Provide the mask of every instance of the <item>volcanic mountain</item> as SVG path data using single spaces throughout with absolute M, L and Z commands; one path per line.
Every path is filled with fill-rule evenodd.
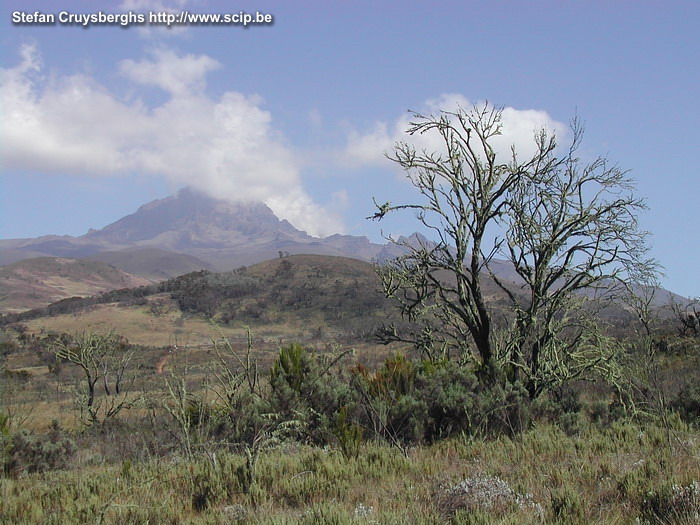
M 286 220 L 280 220 L 269 207 L 259 202 L 230 202 L 211 198 L 188 187 L 174 195 L 142 205 L 138 210 L 98 230 L 91 229 L 83 236 L 46 236 L 33 239 L 0 240 L 0 266 L 23 260 L 22 266 L 6 267 L 5 279 L 11 287 L 0 291 L 0 310 L 18 311 L 74 295 L 88 295 L 124 287 L 138 286 L 137 278 L 154 282 L 201 270 L 225 272 L 260 262 L 292 255 L 315 255 L 342 256 L 367 261 L 392 259 L 403 252 L 403 247 L 393 244 L 374 244 L 365 237 L 340 235 L 318 238 L 296 228 Z M 509 262 L 493 260 L 490 268 L 504 282 L 511 282 L 516 290 L 522 282 Z M 399 238 L 411 244 L 424 244 L 430 242 L 417 233 L 408 238 Z M 655 301 L 666 304 L 673 293 L 660 289 Z M 93 263 L 97 266 L 70 263 L 77 260 Z M 108 268 L 126 273 L 109 273 Z
M 32 257 L 49 256 L 80 258 L 92 258 L 106 262 L 126 271 L 152 279 L 158 276 L 163 278 L 201 268 L 225 271 L 288 254 L 311 254 L 347 256 L 363 260 L 380 259 L 394 255 L 395 247 L 371 243 L 366 237 L 335 235 L 324 238 L 317 238 L 297 229 L 286 220 L 280 220 L 265 204 L 258 202 L 230 202 L 211 198 L 190 188 L 184 188 L 175 195 L 143 205 L 136 211 L 99 230 L 92 229 L 80 237 L 64 236 L 46 236 L 33 239 L 0 240 L 0 265 Z M 165 255 L 169 257 L 172 271 L 165 271 L 162 266 Z M 179 256 L 187 256 L 187 260 L 173 261 Z

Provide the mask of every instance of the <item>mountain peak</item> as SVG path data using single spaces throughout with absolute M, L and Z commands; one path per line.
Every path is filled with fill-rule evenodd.
M 0 241 L 0 261 L 11 262 L 44 255 L 68 257 L 97 257 L 106 251 L 105 259 L 115 266 L 134 269 L 150 278 L 167 273 L 172 265 L 165 258 L 139 252 L 138 257 L 128 255 L 147 248 L 189 255 L 217 270 L 228 270 L 289 254 L 310 254 L 348 256 L 369 261 L 382 258 L 386 247 L 369 242 L 368 238 L 343 235 L 335 235 L 328 238 L 317 238 L 297 229 L 286 220 L 280 220 L 266 204 L 259 202 L 231 202 L 213 198 L 192 188 L 184 188 L 173 195 L 144 204 L 136 211 L 99 230 L 91 229 L 81 237 L 50 237 L 31 239 Z M 174 267 L 179 268 L 200 263 L 189 261 Z M 133 258 L 139 263 L 134 267 Z
M 290 224 L 277 218 L 269 207 L 260 202 L 232 202 L 216 199 L 191 188 L 187 187 L 180 190 L 177 194 L 142 205 L 135 213 L 124 217 L 100 230 L 87 232 L 83 237 L 90 240 L 108 241 L 114 243 L 139 243 L 156 240 L 174 248 L 181 248 L 193 245 L 200 246 L 217 246 L 246 238 L 274 238 L 280 234 L 299 236 L 306 236 Z

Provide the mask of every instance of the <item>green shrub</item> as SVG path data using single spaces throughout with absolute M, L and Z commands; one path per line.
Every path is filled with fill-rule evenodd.
M 269 402 L 249 392 L 241 392 L 229 400 L 224 411 L 220 412 L 215 419 L 216 428 L 212 431 L 214 435 L 221 438 L 232 444 L 253 443 L 259 430 L 269 425 L 269 420 L 266 416 L 270 411 Z
M 349 421 L 348 416 L 348 410 L 346 405 L 340 408 L 334 420 L 332 431 L 340 445 L 343 456 L 347 459 L 358 457 L 363 438 L 363 432 L 362 428 L 359 424 Z
M 557 422 L 557 426 L 568 436 L 576 436 L 580 434 L 584 431 L 587 425 L 587 421 L 584 414 L 577 412 L 571 412 L 569 413 L 565 413 L 560 416 Z
M 277 385 L 278 389 L 283 384 L 298 393 L 302 393 L 306 386 L 311 374 L 311 358 L 301 345 L 294 343 L 287 347 L 281 348 L 272 369 L 270 382 L 274 389 Z
M 581 411 L 582 405 L 579 396 L 579 392 L 571 385 L 565 384 L 556 388 L 551 391 L 551 397 L 561 413 L 577 413 Z
M 213 407 L 203 400 L 197 397 L 193 397 L 188 400 L 186 405 L 184 408 L 184 415 L 190 428 L 202 428 L 211 422 L 214 415 L 214 411 Z
M 474 374 L 463 368 L 445 365 L 432 372 L 428 369 L 419 377 L 419 386 L 428 404 L 428 418 L 426 428 L 426 441 L 431 442 L 453 435 L 462 433 L 471 434 L 475 429 L 473 425 L 474 405 L 474 392 L 479 389 L 479 384 Z
M 530 400 L 525 389 L 519 384 L 496 385 L 489 387 L 480 382 L 472 369 L 451 361 L 423 362 L 415 365 L 399 355 L 386 360 L 383 367 L 373 374 L 359 364 L 353 371 L 353 383 L 356 402 L 354 416 L 361 425 L 374 430 L 377 435 L 389 438 L 390 442 L 407 444 L 430 443 L 455 435 L 514 435 L 529 427 L 531 419 Z
M 308 352 L 298 344 L 292 344 L 287 347 L 281 348 L 271 370 L 270 379 L 270 412 L 279 415 L 279 423 L 294 422 L 295 431 L 289 437 L 324 445 L 332 435 L 332 422 L 342 405 L 346 404 L 348 392 L 347 383 L 342 381 L 340 376 L 332 367 L 339 358 L 323 365 L 317 356 Z
M 44 472 L 49 470 L 62 469 L 67 467 L 76 450 L 75 442 L 65 435 L 57 421 L 53 420 L 49 433 L 45 435 L 37 435 L 30 431 L 25 429 L 16 432 L 11 438 L 5 457 L 4 471 L 16 475 L 23 471 L 31 472 Z
M 590 404 L 588 408 L 588 412 L 591 422 L 603 427 L 607 426 L 611 423 L 612 415 L 610 409 L 610 403 L 602 399 L 597 399 Z
M 695 383 L 693 384 L 689 384 L 681 389 L 671 403 L 671 407 L 678 412 L 685 421 L 692 424 L 700 422 L 700 384 Z
M 427 370 L 419 376 L 417 383 L 421 392 L 421 397 L 429 405 L 426 441 L 431 442 L 456 434 L 464 434 L 474 436 L 516 435 L 529 427 L 531 420 L 531 404 L 528 394 L 520 383 L 509 383 L 486 386 L 478 380 L 476 373 L 470 369 L 451 362 L 447 362 L 433 371 Z
M 582 407 L 579 397 L 579 392 L 569 385 L 563 385 L 544 394 L 538 398 L 533 408 L 538 419 L 542 419 L 552 423 L 556 423 L 560 421 L 561 417 L 566 414 L 576 414 L 580 412 Z

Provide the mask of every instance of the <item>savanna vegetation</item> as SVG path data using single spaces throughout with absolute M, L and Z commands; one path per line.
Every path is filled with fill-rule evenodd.
M 373 270 L 341 259 L 289 257 L 224 274 L 198 272 L 146 287 L 63 301 L 45 309 L 2 317 L 0 409 L 0 522 L 9 523 L 676 523 L 700 523 L 700 343 L 696 302 L 672 303 L 665 317 L 654 301 L 655 262 L 645 257 L 645 234 L 637 229 L 636 216 L 643 207 L 625 174 L 602 158 L 584 164 L 574 155 L 583 131 L 574 123 L 573 144 L 561 151 L 554 138 L 538 132 L 533 157 L 498 159 L 490 141 L 500 130 L 500 111 L 488 106 L 434 116 L 417 115 L 411 133 L 437 133 L 444 149 L 424 153 L 399 143 L 393 159 L 404 167 L 423 200 L 416 203 L 378 206 L 376 218 L 405 209 L 416 211 L 420 223 L 437 234 L 438 242 L 406 244 L 404 255 Z M 82 330 L 50 330 L 39 322 L 49 314 L 65 324 L 87 318 L 99 305 L 115 305 L 140 319 L 122 333 L 83 326 Z M 191 343 L 184 329 L 191 318 L 211 319 L 208 343 Z M 168 344 L 137 344 L 146 330 L 173 325 Z M 509 262 L 517 277 L 509 282 L 492 270 L 498 256 Z M 271 324 L 291 330 L 274 340 L 257 336 Z
M 44 353 L 52 371 L 41 375 L 31 368 L 3 370 L 1 520 L 7 523 L 147 523 L 352 523 L 359 522 L 396 523 L 695 523 L 698 510 L 700 394 L 695 381 L 700 367 L 696 340 L 670 333 L 659 337 L 651 353 L 641 340 L 625 348 L 627 390 L 623 392 L 602 383 L 573 382 L 534 399 L 519 385 L 485 386 L 475 372 L 453 360 L 434 361 L 390 353 L 379 366 L 366 366 L 348 350 L 288 344 L 279 349 L 268 366 L 254 339 L 235 343 L 215 336 L 210 349 L 179 347 L 170 351 L 159 374 L 153 349 L 133 347 L 113 334 L 81 334 L 3 343 L 6 359 L 29 351 Z M 95 376 L 61 356 L 82 357 Z M 103 344 L 112 344 L 116 352 L 102 352 Z

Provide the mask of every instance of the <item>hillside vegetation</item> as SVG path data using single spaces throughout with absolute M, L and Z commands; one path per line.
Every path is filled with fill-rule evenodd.
M 0 523 L 146 523 L 577 523 L 696 523 L 700 511 L 699 466 L 700 442 L 697 386 L 691 381 L 682 385 L 661 380 L 659 373 L 681 363 L 696 376 L 700 366 L 698 356 L 668 351 L 651 360 L 630 347 L 629 380 L 634 382 L 635 399 L 624 399 L 608 388 L 575 384 L 532 403 L 523 390 L 483 391 L 473 373 L 448 363 L 437 365 L 391 355 L 375 366 L 336 347 L 287 345 L 276 351 L 258 349 L 254 333 L 251 347 L 242 339 L 216 339 L 210 348 L 181 346 L 160 351 L 117 341 L 118 352 L 99 361 L 116 373 L 125 356 L 130 360 L 121 394 L 114 391 L 114 375 L 105 376 L 109 394 L 98 384 L 93 420 L 86 418 L 84 376 L 78 367 L 51 357 L 62 339 L 33 337 L 3 344 L 6 364 L 33 356 L 47 360 L 45 372 L 32 365 L 5 371 L 2 391 L 4 475 L 0 476 Z M 68 337 L 66 349 L 82 344 Z M 111 417 L 106 411 L 117 406 L 122 408 Z
M 615 309 L 620 381 L 572 381 L 533 400 L 521 384 L 504 382 L 486 388 L 476 368 L 455 360 L 428 360 L 407 344 L 377 345 L 372 334 L 389 321 L 411 330 L 377 290 L 379 281 L 371 265 L 350 259 L 318 256 L 289 256 L 222 274 L 202 270 L 155 284 L 62 301 L 41 309 L 2 317 L 0 405 L 0 523 L 534 523 L 697 523 L 700 512 L 700 391 L 697 386 L 700 358 L 697 333 L 679 334 L 678 327 L 658 322 L 649 338 L 624 310 Z
M 37 309 L 0 318 L 1 324 L 26 323 L 35 330 L 79 329 L 81 325 L 105 325 L 98 320 L 103 318 L 118 329 L 122 318 L 129 317 L 131 339 L 138 340 L 139 324 L 168 338 L 179 325 L 198 315 L 200 319 L 213 319 L 224 327 L 284 325 L 293 322 L 300 326 L 336 332 L 352 338 L 371 338 L 373 331 L 396 315 L 390 304 L 378 290 L 378 281 L 371 265 L 361 261 L 339 257 L 301 255 L 276 259 L 247 268 L 243 267 L 231 272 L 213 273 L 205 270 L 188 274 L 161 282 L 130 289 L 115 290 L 87 298 L 71 298 Z M 75 313 L 80 313 L 80 320 L 69 320 Z M 166 326 L 165 320 L 175 325 Z M 110 314 L 103 314 L 107 307 Z

